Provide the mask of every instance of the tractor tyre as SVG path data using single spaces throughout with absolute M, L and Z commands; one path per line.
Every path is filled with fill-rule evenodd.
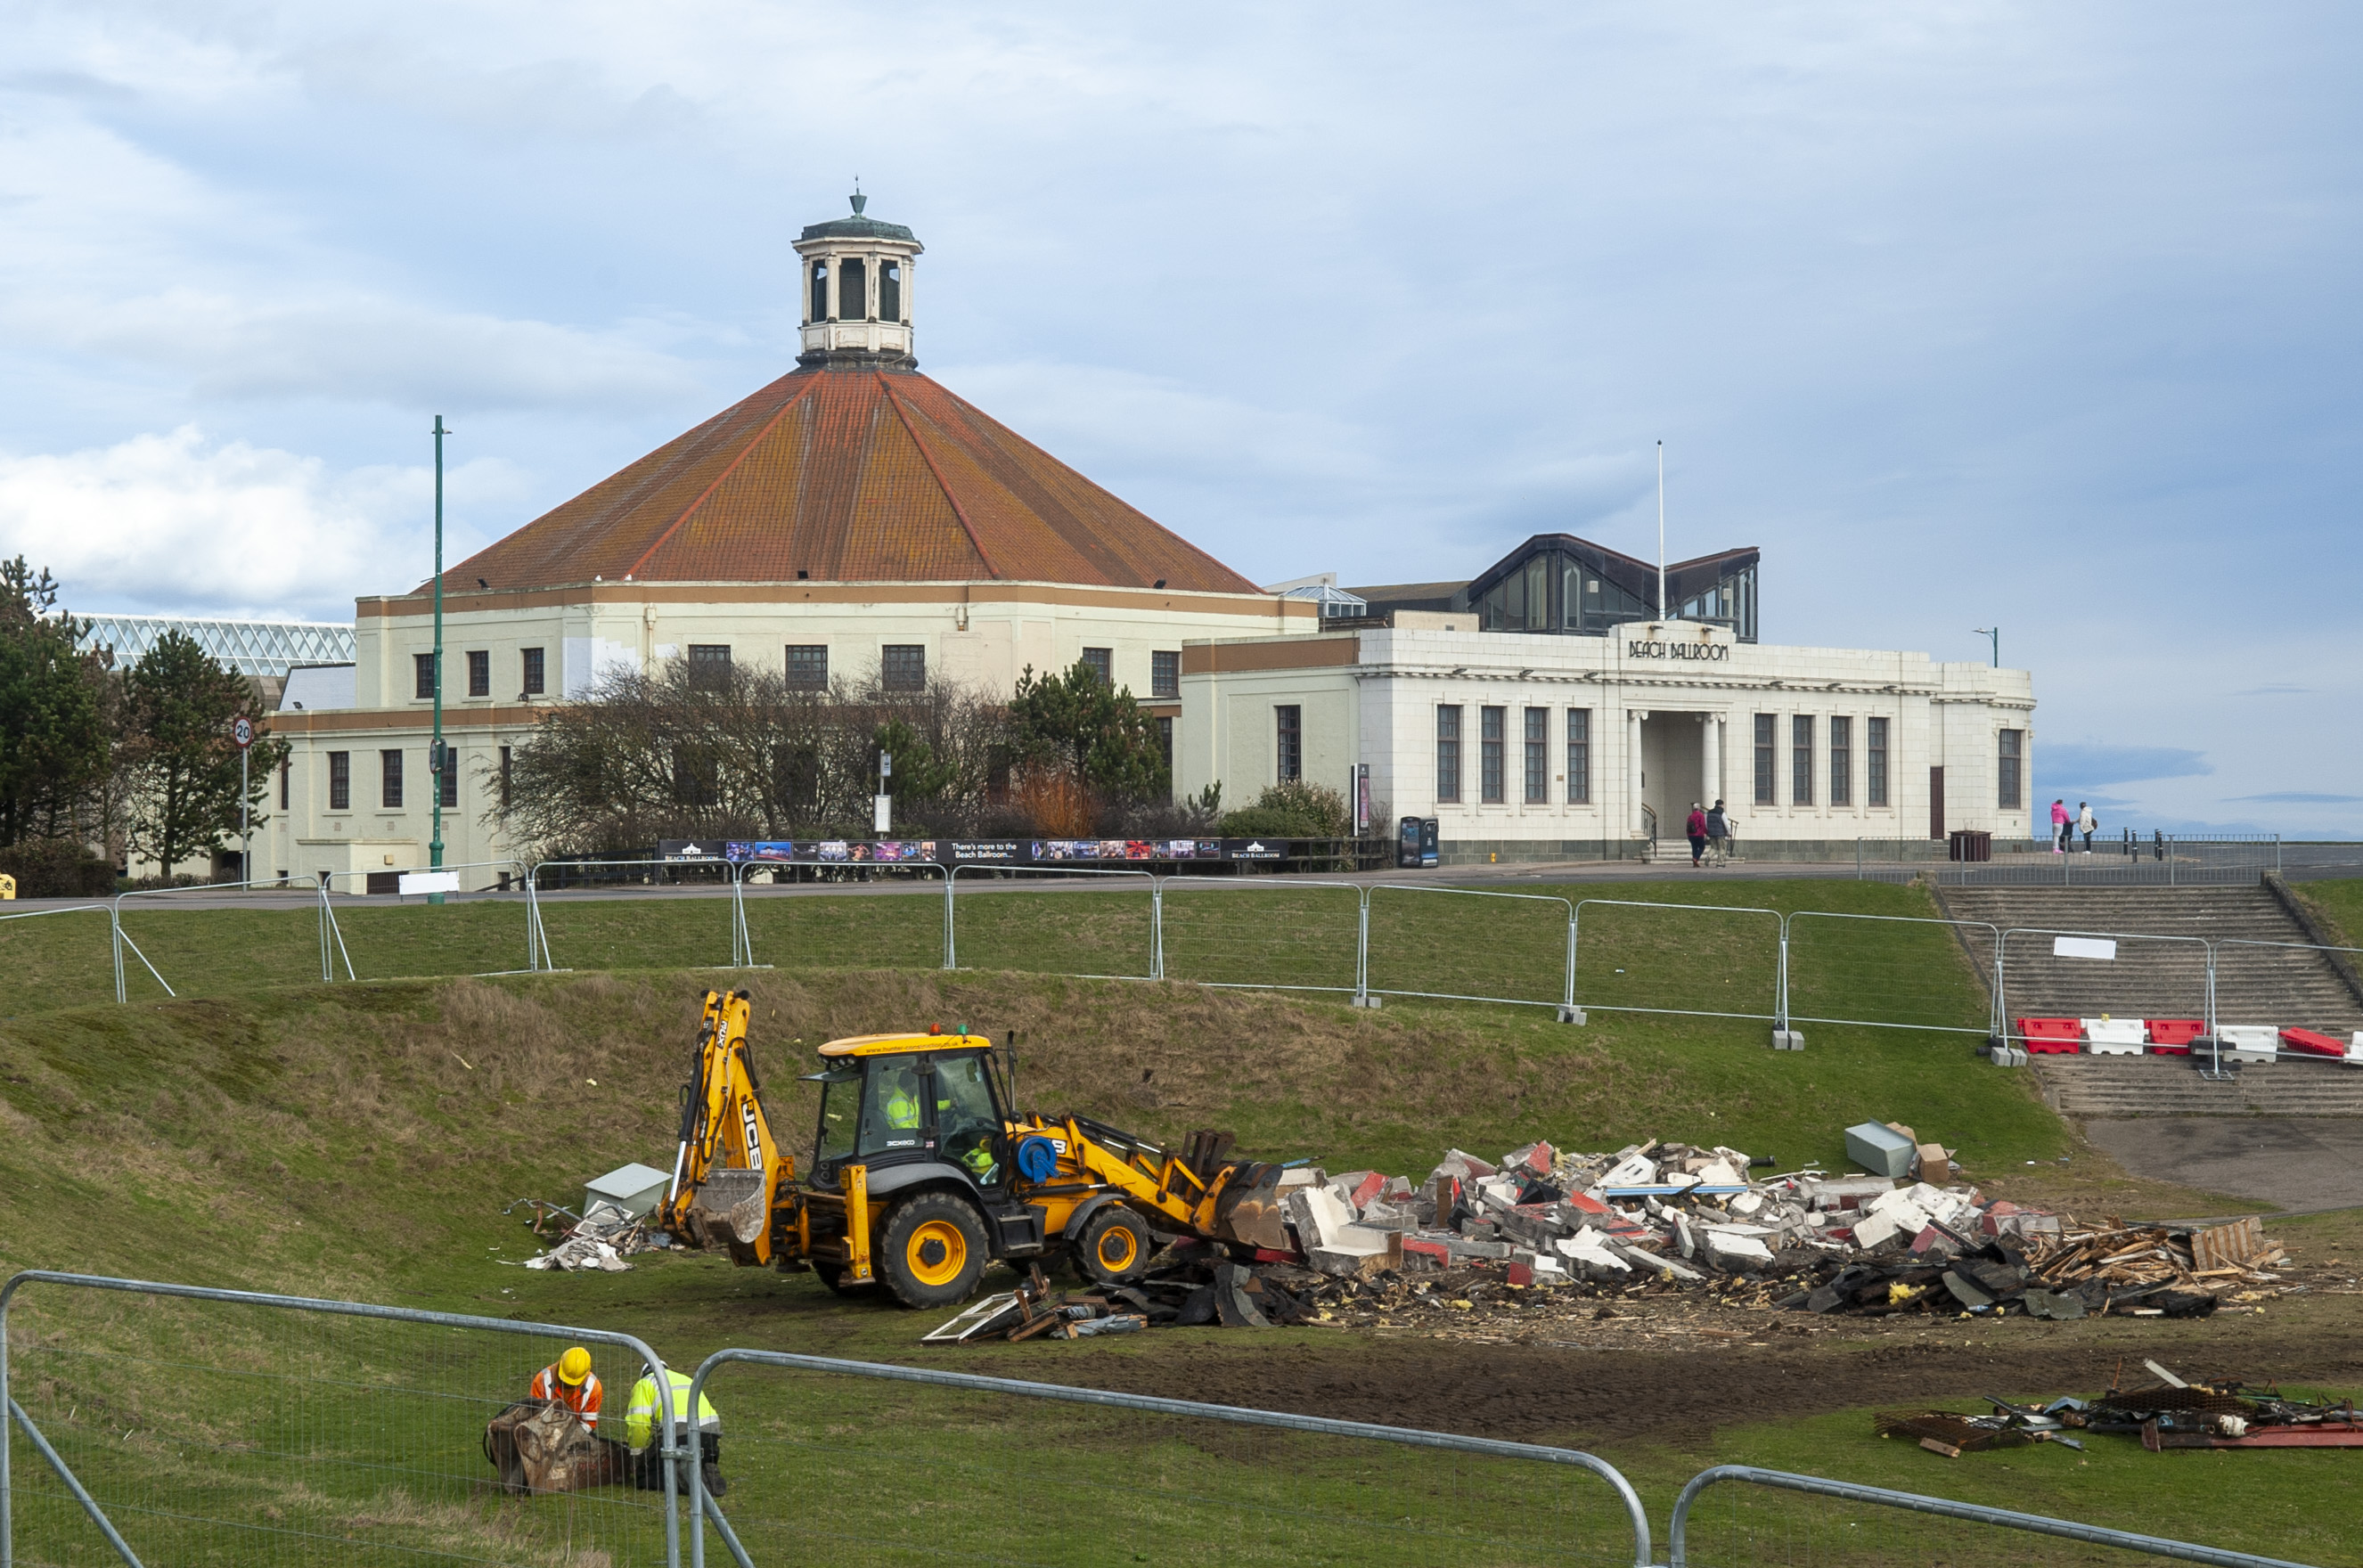
M 971 1204 L 949 1192 L 921 1192 L 896 1205 L 882 1228 L 873 1252 L 873 1267 L 882 1284 L 903 1305 L 922 1309 L 955 1306 L 974 1296 L 990 1259 L 984 1222 Z
M 874 1287 L 873 1282 L 849 1281 L 844 1277 L 845 1270 L 842 1264 L 831 1263 L 815 1263 L 811 1267 L 820 1281 L 832 1294 L 839 1296 L 851 1296 L 867 1292 Z
M 1117 1204 L 1110 1204 L 1093 1213 L 1072 1247 L 1076 1270 L 1089 1282 L 1104 1286 L 1133 1283 L 1141 1276 L 1155 1248 L 1145 1222 L 1135 1212 Z

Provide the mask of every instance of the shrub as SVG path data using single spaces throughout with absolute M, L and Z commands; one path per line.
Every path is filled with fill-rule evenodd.
M 0 849 L 0 872 L 16 878 L 18 898 L 93 898 L 111 896 L 116 890 L 115 868 L 77 841 L 55 838 L 28 839 Z
M 1297 838 L 1338 838 L 1351 834 L 1351 817 L 1344 796 L 1337 790 L 1298 778 L 1267 787 L 1252 804 L 1222 817 L 1219 830 L 1224 836 L 1282 836 Z

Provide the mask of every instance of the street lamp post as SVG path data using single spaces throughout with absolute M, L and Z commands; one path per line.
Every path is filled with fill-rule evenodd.
M 432 735 L 429 753 L 429 783 L 433 792 L 430 869 L 442 867 L 445 848 L 442 827 L 443 772 L 450 766 L 442 737 L 443 660 L 443 571 L 444 479 L 443 441 L 448 432 L 438 414 L 434 423 L 435 481 L 434 522 L 435 535 L 434 614 L 432 668 Z M 428 903 L 439 906 L 446 901 L 443 893 L 436 890 L 428 895 Z
M 1972 630 L 1977 634 L 1989 636 L 1991 644 L 1991 660 L 1993 668 L 1999 668 L 1999 626 L 1992 628 L 1977 628 Z

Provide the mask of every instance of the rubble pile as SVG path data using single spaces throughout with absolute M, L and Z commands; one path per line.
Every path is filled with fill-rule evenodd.
M 1993 1413 L 1980 1417 L 1940 1410 L 1886 1412 L 1874 1417 L 1874 1430 L 1882 1437 L 1912 1437 L 1924 1448 L 1950 1458 L 1973 1452 L 2048 1441 L 2081 1450 L 2073 1431 L 2138 1436 L 2148 1451 L 2191 1448 L 2363 1447 L 2363 1426 L 2352 1401 L 2304 1400 L 2283 1397 L 2275 1384 L 2256 1391 L 2237 1379 L 2221 1378 L 2192 1385 L 2153 1361 L 2144 1363 L 2158 1380 L 2132 1389 L 2115 1388 L 2092 1398 L 2062 1397 L 2040 1406 L 2015 1404 L 1988 1396 Z
M 557 1205 L 533 1199 L 520 1199 L 503 1213 L 527 1204 L 534 1209 L 536 1234 L 558 1236 L 556 1243 L 535 1257 L 522 1261 L 525 1267 L 538 1270 L 623 1272 L 631 1268 L 627 1256 L 666 1245 L 664 1239 L 652 1234 L 644 1218 L 636 1218 L 616 1204 L 594 1202 L 579 1217 Z
M 1452 1149 L 1424 1181 L 1364 1169 L 1335 1176 L 1307 1165 L 1284 1172 L 1279 1198 L 1293 1249 L 1245 1249 L 1184 1240 L 1167 1246 L 1136 1282 L 1057 1297 L 1030 1282 L 953 1338 L 1081 1337 L 1170 1324 L 1241 1327 L 1319 1323 L 1416 1328 L 1532 1315 L 1555 1298 L 1697 1294 L 1821 1315 L 2017 1315 L 2058 1320 L 2103 1314 L 2187 1319 L 2273 1296 L 2281 1255 L 2253 1220 L 2211 1228 L 2084 1226 L 2072 1218 L 1986 1198 L 1973 1186 L 1809 1170 L 1754 1176 L 1772 1163 L 1730 1148 L 1652 1141 L 1607 1154 L 1567 1154 L 1538 1141 L 1492 1162 Z M 1912 1165 L 1949 1178 L 1957 1168 L 1935 1143 L 1916 1145 Z

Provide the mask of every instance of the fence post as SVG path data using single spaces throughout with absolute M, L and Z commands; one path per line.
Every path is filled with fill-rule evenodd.
M 1369 986 L 1370 889 L 1364 887 L 1360 894 L 1358 915 L 1357 980 L 1353 1005 L 1367 1009 L 1370 1005 Z
M 1166 878 L 1160 878 L 1152 873 L 1150 877 L 1152 907 L 1151 913 L 1151 978 L 1159 981 L 1164 979 L 1164 962 L 1162 920 L 1162 889 Z
M 957 968 L 956 940 L 956 879 L 960 867 L 956 865 L 947 870 L 942 948 L 943 955 L 941 967 L 948 971 Z
M 1856 846 L 1857 870 L 1857 881 L 1862 880 L 1864 874 L 1863 844 L 1861 837 L 1858 836 Z
M 123 956 L 123 935 L 120 924 L 119 894 L 117 901 L 110 903 L 110 933 L 116 1003 L 122 1004 L 128 1000 Z M 0 1568 L 5 1568 L 5 1562 L 0 1562 Z
M 1776 1032 L 1784 1032 L 1791 1031 L 1790 1013 L 1790 947 L 1789 930 L 1791 915 L 1784 913 L 1780 916 L 1778 969 L 1776 990 Z
M 1562 1006 L 1564 1010 L 1563 1021 L 1575 1021 L 1577 1017 L 1575 987 L 1578 939 L 1578 906 L 1570 900 L 1569 914 L 1567 952 Z

